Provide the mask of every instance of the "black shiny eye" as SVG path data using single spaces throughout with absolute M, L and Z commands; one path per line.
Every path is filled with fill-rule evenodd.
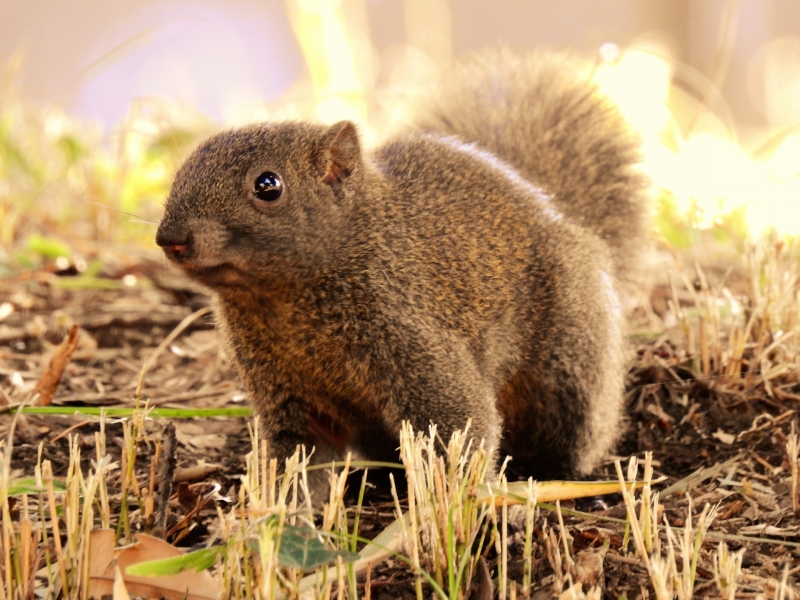
M 255 179 L 253 193 L 259 199 L 266 202 L 273 202 L 279 199 L 283 193 L 283 184 L 279 176 L 273 172 L 265 171 Z

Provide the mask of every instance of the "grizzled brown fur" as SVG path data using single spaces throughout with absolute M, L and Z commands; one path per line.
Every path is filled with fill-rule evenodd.
M 616 280 L 628 271 L 634 247 L 643 230 L 643 180 L 631 170 L 638 153 L 621 118 L 568 59 L 552 54 L 523 55 L 507 51 L 483 54 L 461 65 L 416 114 L 415 125 L 370 153 L 362 152 L 356 128 L 348 121 L 329 126 L 296 122 L 270 123 L 224 132 L 203 143 L 178 171 L 156 239 L 170 258 L 213 292 L 220 331 L 260 418 L 271 455 L 283 459 L 300 444 L 315 448 L 314 462 L 342 459 L 348 449 L 370 459 L 396 460 L 397 435 L 404 418 L 420 431 L 433 421 L 444 439 L 472 419 L 472 435 L 512 457 L 517 472 L 541 479 L 588 473 L 613 445 L 620 431 L 624 367 L 622 323 Z M 283 186 L 279 198 L 267 201 L 254 196 L 254 182 L 263 172 L 278 174 Z M 315 470 L 311 482 L 317 504 L 325 499 L 326 476 Z

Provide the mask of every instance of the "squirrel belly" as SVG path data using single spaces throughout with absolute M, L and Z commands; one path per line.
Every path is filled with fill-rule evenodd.
M 212 292 L 222 341 L 249 394 L 272 456 L 283 460 L 300 444 L 315 448 L 312 463 L 341 460 L 348 449 L 374 460 L 396 460 L 398 435 L 403 419 L 422 431 L 433 421 L 444 440 L 472 420 L 471 434 L 500 455 L 511 454 L 514 472 L 542 479 L 589 473 L 612 447 L 621 430 L 625 362 L 618 278 L 628 271 L 632 256 L 613 213 L 644 215 L 642 180 L 629 171 L 637 152 L 625 128 L 609 131 L 608 123 L 622 123 L 613 109 L 584 82 L 561 90 L 560 101 L 543 92 L 542 102 L 575 101 L 587 130 L 560 130 L 565 111 L 534 110 L 507 124 L 514 136 L 558 130 L 558 152 L 581 160 L 538 163 L 539 173 L 516 154 L 528 150 L 535 154 L 552 141 L 503 142 L 495 124 L 488 121 L 495 137 L 487 141 L 477 103 L 465 99 L 466 112 L 441 125 L 434 103 L 407 132 L 365 154 L 354 124 L 267 123 L 224 132 L 202 143 L 177 172 L 156 239 L 169 258 Z M 548 87 L 536 79 L 520 85 L 526 63 L 501 57 L 515 97 L 524 104 L 530 91 Z M 475 90 L 467 90 L 461 73 L 442 90 L 440 106 L 447 106 L 449 90 L 482 95 L 486 65 L 478 60 Z M 614 163 L 613 175 L 563 173 L 565 179 L 589 184 L 585 198 L 574 199 L 579 184 L 555 185 L 563 169 L 599 170 Z M 326 498 L 327 476 L 319 470 L 309 473 L 315 503 Z M 615 156 L 600 156 L 592 167 L 590 151 L 598 145 Z M 528 78 L 550 77 L 548 68 L 533 69 Z M 629 223 L 633 239 L 640 235 L 638 216 Z M 475 122 L 471 130 L 457 124 Z

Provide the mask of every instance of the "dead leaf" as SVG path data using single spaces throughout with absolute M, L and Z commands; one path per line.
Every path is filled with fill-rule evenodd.
M 78 328 L 77 324 L 73 324 L 68 334 L 48 362 L 33 392 L 38 392 L 39 396 L 36 405 L 41 406 L 45 406 L 50 405 L 64 371 L 78 345 Z
M 592 548 L 578 552 L 575 558 L 575 562 L 572 568 L 575 579 L 579 583 L 595 587 L 603 588 L 605 580 L 603 563 L 606 553 L 606 549 L 602 548 Z
M 736 439 L 736 436 L 725 432 L 720 428 L 710 436 L 714 438 L 727 445 L 733 444 Z
M 686 477 L 671 485 L 660 493 L 660 498 L 665 498 L 675 493 L 682 493 L 699 485 L 704 481 L 720 475 L 726 471 L 737 462 L 741 460 L 743 455 L 738 453 L 737 455 L 721 463 L 717 463 L 711 467 L 707 468 L 702 467 Z
M 228 446 L 227 436 L 218 434 L 206 434 L 194 435 L 188 434 L 183 428 L 179 428 L 176 433 L 178 441 L 185 446 L 193 447 L 200 450 L 211 449 L 222 449 Z
M 473 600 L 492 600 L 494 597 L 494 584 L 485 560 L 482 555 L 478 560 L 477 569 L 477 585 L 473 594 L 469 597 Z
M 202 480 L 215 473 L 219 470 L 219 465 L 201 464 L 192 467 L 178 468 L 175 470 L 173 478 L 173 483 L 180 483 L 184 482 Z
M 125 585 L 123 577 L 118 566 L 115 569 L 115 576 L 113 586 L 113 600 L 130 600 L 130 596 Z
M 197 572 L 189 571 L 162 577 L 146 577 L 129 575 L 124 572 L 129 566 L 146 561 L 168 558 L 184 555 L 182 551 L 163 540 L 144 534 L 137 535 L 135 544 L 114 548 L 115 531 L 109 529 L 93 530 L 90 539 L 91 547 L 90 556 L 88 597 L 99 598 L 104 595 L 112 595 L 114 600 L 123 599 L 125 596 L 117 596 L 117 589 L 115 583 L 115 574 L 120 572 L 124 586 L 129 595 L 149 599 L 184 600 L 218 600 L 221 596 L 222 592 L 219 582 L 206 571 Z
M 800 531 L 797 527 L 782 528 L 766 524 L 757 524 L 740 528 L 737 533 L 740 535 L 763 535 L 783 537 L 792 537 L 797 536 Z
M 199 497 L 189 485 L 185 482 L 181 482 L 178 486 L 177 495 L 178 502 L 185 511 L 188 512 L 192 511 L 197 505 Z

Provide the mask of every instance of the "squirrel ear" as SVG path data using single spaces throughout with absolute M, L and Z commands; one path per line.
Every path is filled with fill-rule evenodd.
M 332 188 L 336 195 L 340 192 L 342 183 L 352 172 L 360 160 L 360 146 L 355 125 L 349 121 L 341 121 L 331 126 L 326 134 L 325 153 L 325 171 L 322 180 Z

